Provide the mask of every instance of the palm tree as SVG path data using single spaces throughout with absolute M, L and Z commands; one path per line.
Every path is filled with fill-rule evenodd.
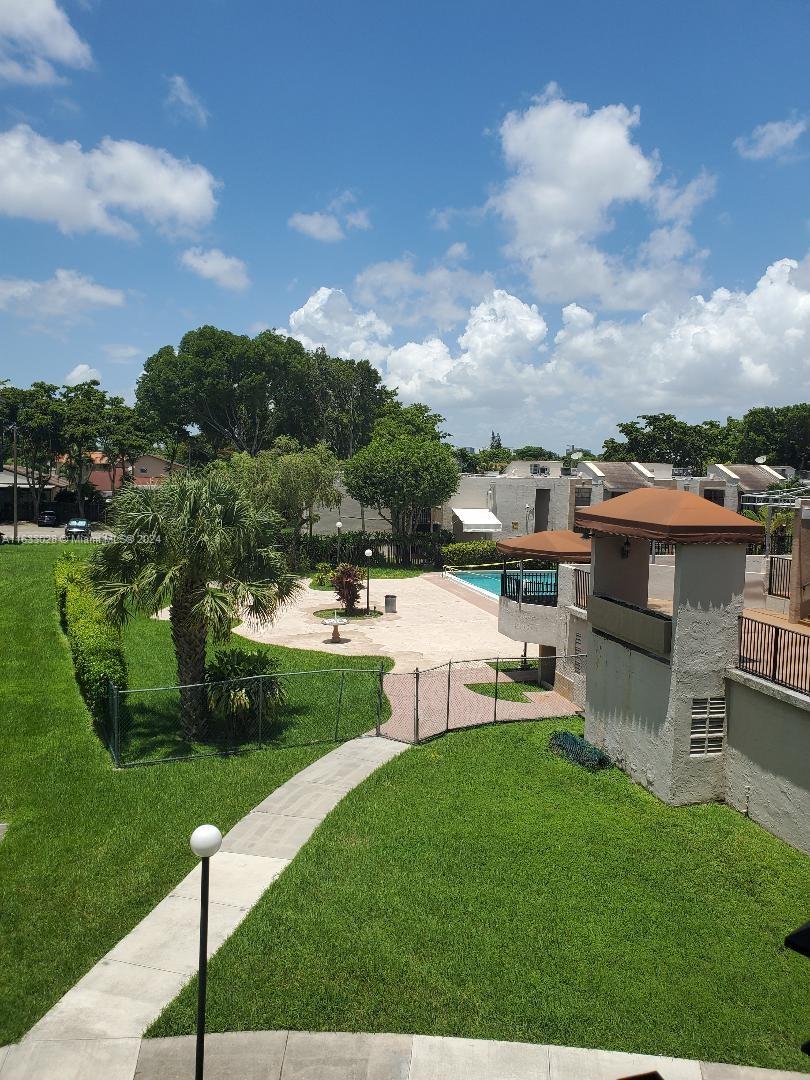
M 128 486 L 117 494 L 110 509 L 114 541 L 99 548 L 90 561 L 90 580 L 109 614 L 120 625 L 136 610 L 152 615 L 168 607 L 180 689 L 182 733 L 188 738 L 203 734 L 206 720 L 205 666 L 208 637 L 220 642 L 228 638 L 233 623 L 246 617 L 261 621 L 272 619 L 280 607 L 289 601 L 300 587 L 281 553 L 272 546 L 280 524 L 276 517 L 257 506 L 225 471 L 208 470 L 204 472 L 174 474 L 155 490 Z

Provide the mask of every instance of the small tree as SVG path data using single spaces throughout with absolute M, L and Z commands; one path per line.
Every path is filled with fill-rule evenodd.
M 452 448 L 434 439 L 405 435 L 389 438 L 377 437 L 345 464 L 344 477 L 347 493 L 365 506 L 372 506 L 389 523 L 396 538 L 403 537 L 407 540 L 407 557 L 410 557 L 410 546 L 421 512 L 442 504 L 454 494 L 458 487 L 460 475 L 456 457 Z
M 332 577 L 332 582 L 337 595 L 343 606 L 343 610 L 348 614 L 352 614 L 355 610 L 359 601 L 360 593 L 364 588 L 363 581 L 363 570 L 359 567 L 346 563 L 342 563 L 337 566 Z

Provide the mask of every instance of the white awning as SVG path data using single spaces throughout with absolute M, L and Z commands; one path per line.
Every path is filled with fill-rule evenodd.
M 454 516 L 458 518 L 462 525 L 463 531 L 468 532 L 502 532 L 502 524 L 491 511 L 484 509 L 471 509 L 453 508 L 452 512 Z

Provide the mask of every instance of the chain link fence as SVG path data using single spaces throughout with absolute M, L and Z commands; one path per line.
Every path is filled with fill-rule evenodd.
M 543 684 L 551 657 L 539 658 L 502 658 L 453 661 L 431 668 L 404 673 L 386 672 L 384 666 L 341 668 L 271 674 L 205 684 L 120 690 L 110 685 L 108 714 L 103 733 L 115 765 L 123 767 L 237 753 L 263 748 L 280 748 L 342 742 L 363 735 L 377 735 L 416 745 L 452 731 L 490 724 L 578 714 L 579 706 Z M 557 663 L 564 663 L 584 681 L 584 654 L 556 657 Z M 188 721 L 188 716 L 199 717 L 193 725 Z
M 501 658 L 452 661 L 439 666 L 407 673 L 388 672 L 383 677 L 383 687 L 390 706 L 390 718 L 380 724 L 380 735 L 400 741 L 418 744 L 452 731 L 490 724 L 578 714 L 580 707 L 544 685 L 542 679 L 548 673 L 550 657 L 538 658 Z M 574 657 L 556 657 L 557 661 L 563 660 L 578 661 L 584 681 L 584 653 Z

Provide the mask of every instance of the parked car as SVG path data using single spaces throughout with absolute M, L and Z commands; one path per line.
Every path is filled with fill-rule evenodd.
M 65 538 L 71 540 L 80 540 L 78 539 L 89 540 L 91 537 L 91 529 L 89 521 L 83 518 L 74 518 L 69 520 L 65 528 Z
M 38 515 L 37 522 L 38 527 L 53 527 L 57 525 L 57 513 L 53 510 L 44 510 Z

